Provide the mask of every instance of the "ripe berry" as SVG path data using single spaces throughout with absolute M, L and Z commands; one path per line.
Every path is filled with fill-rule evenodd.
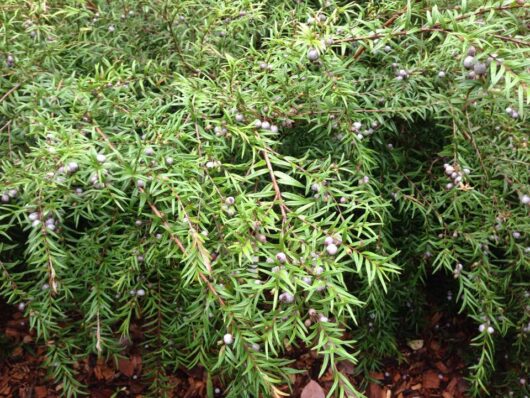
M 4 203 L 8 203 L 10 199 L 9 195 L 6 193 L 5 193 L 1 195 L 1 201 Z
M 225 199 L 225 203 L 228 205 L 233 205 L 235 202 L 235 198 L 230 196 Z
M 326 248 L 327 253 L 330 255 L 335 255 L 337 253 L 338 249 L 338 248 L 335 244 L 331 243 L 333 244 L 329 244 Z
M 322 315 L 319 316 L 319 321 L 322 322 L 329 322 L 329 320 L 326 316 Z
M 257 128 L 261 128 L 262 127 L 262 123 L 261 120 L 256 119 L 254 122 L 254 126 Z
M 489 334 L 493 334 L 494 332 L 494 328 L 491 326 L 490 325 L 487 329 L 487 331 Z
M 280 252 L 276 254 L 276 259 L 281 263 L 285 263 L 287 261 L 287 257 L 285 253 L 281 252 Z
M 114 25 L 110 25 L 108 28 L 108 31 L 112 33 L 113 31 L 114 33 L 115 29 Z
M 168 165 L 168 166 L 173 164 L 174 160 L 172 157 L 166 157 L 165 160 L 166 165 Z
M 279 131 L 278 126 L 274 125 L 271 125 L 270 130 L 271 132 L 276 134 Z
M 36 212 L 32 212 L 34 213 L 30 213 L 28 217 L 30 219 L 28 220 L 34 221 L 39 219 L 40 217 L 40 213 Z
M 473 46 L 471 46 L 468 50 L 467 52 L 468 56 L 475 56 L 476 54 L 476 48 Z
M 476 63 L 474 66 L 474 72 L 478 75 L 482 75 L 486 74 L 487 68 L 486 64 L 482 63 Z
M 138 188 L 145 188 L 145 182 L 143 180 L 139 179 L 137 180 L 137 184 L 136 184 Z
M 334 242 L 333 238 L 329 236 L 325 238 L 324 244 L 327 246 L 328 246 Z
M 263 121 L 261 125 L 261 128 L 267 130 L 269 130 L 271 127 L 270 123 L 267 121 Z
M 241 114 L 239 113 L 235 115 L 235 120 L 238 122 L 243 122 L 244 118 L 245 117 Z
M 262 234 L 258 234 L 257 236 L 256 234 L 256 239 L 261 243 L 265 243 L 267 242 L 267 238 L 266 236 Z
M 466 56 L 463 62 L 463 66 L 467 69 L 471 69 L 474 67 L 475 63 L 475 59 L 473 56 L 467 55 L 469 56 Z
M 105 155 L 100 153 L 101 154 L 97 154 L 96 158 L 99 163 L 104 163 L 106 161 L 106 157 Z
M 223 340 L 226 345 L 230 345 L 232 344 L 234 340 L 232 335 L 228 333 L 223 336 Z
M 145 296 L 146 293 L 144 289 L 139 289 L 136 291 L 136 295 L 139 296 Z
M 304 276 L 302 279 L 303 282 L 309 285 L 312 283 L 312 277 L 310 276 Z
M 512 235 L 514 238 L 515 239 L 520 239 L 521 237 L 521 233 L 517 231 L 514 231 L 512 234 Z
M 285 303 L 289 304 L 294 302 L 294 295 L 288 292 L 285 292 L 279 295 L 279 300 Z
M 319 54 L 317 50 L 315 49 L 311 49 L 307 52 L 307 56 L 310 61 L 315 61 L 319 59 Z
M 440 78 L 444 78 L 446 77 L 446 73 L 443 71 L 439 71 L 438 73 L 438 77 Z
M 530 195 L 526 195 L 526 194 L 521 197 L 521 202 L 524 204 L 530 204 Z
M 68 172 L 69 173 L 75 173 L 79 168 L 78 164 L 75 162 L 71 162 L 67 164 L 66 169 Z
M 151 147 L 147 147 L 144 152 L 146 154 L 144 155 L 151 156 L 155 154 L 153 153 L 155 153 L 153 148 Z

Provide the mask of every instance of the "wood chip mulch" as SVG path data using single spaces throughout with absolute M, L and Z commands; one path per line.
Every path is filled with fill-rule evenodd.
M 459 319 L 445 320 L 442 313 L 434 313 L 430 320 L 431 326 L 427 332 L 412 344 L 405 342 L 401 350 L 403 361 L 388 360 L 382 372 L 371 374 L 371 382 L 356 376 L 355 366 L 349 363 L 340 363 L 339 369 L 350 378 L 354 386 L 366 386 L 365 393 L 368 398 L 466 398 L 466 384 L 463 378 L 464 364 L 459 358 L 459 348 L 468 343 L 469 339 L 459 326 Z M 28 320 L 11 308 L 9 311 L 0 311 L 7 319 L 0 319 L 0 398 L 51 398 L 63 396 L 61 385 L 49 379 L 43 365 L 46 353 L 46 347 L 34 343 L 35 335 L 28 330 Z M 141 397 L 149 395 L 146 386 L 141 355 L 132 348 L 118 364 L 106 363 L 93 357 L 78 362 L 76 369 L 79 380 L 89 387 L 89 396 L 97 398 L 124 397 Z M 333 375 L 329 372 L 318 378 L 321 361 L 313 352 L 305 350 L 293 351 L 289 354 L 295 361 L 294 367 L 303 371 L 293 379 L 291 397 L 316 398 L 328 391 L 333 382 Z M 168 396 L 183 398 L 206 397 L 206 373 L 202 369 L 180 370 L 168 376 L 172 388 Z M 223 397 L 222 386 L 214 385 L 222 391 L 214 396 Z

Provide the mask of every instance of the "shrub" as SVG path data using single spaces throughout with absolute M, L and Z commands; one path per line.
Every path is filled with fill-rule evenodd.
M 362 372 L 377 368 L 382 358 L 398 354 L 399 330 L 413 331 L 421 325 L 427 280 L 436 273 L 443 303 L 450 289 L 447 311 L 460 311 L 476 325 L 476 335 L 468 359 L 472 392 L 476 395 L 497 385 L 527 392 L 520 380 L 528 375 L 530 316 L 529 279 L 529 169 L 527 107 L 530 101 L 529 72 L 528 4 L 523 1 L 363 2 L 210 1 L 30 2 L 7 0 L 2 3 L 1 51 L 3 59 L 1 110 L 0 244 L 2 277 L 0 295 L 23 310 L 48 350 L 46 365 L 69 397 L 84 389 L 76 380 L 73 363 L 90 354 L 117 359 L 129 338 L 131 323 L 141 323 L 145 337 L 145 364 L 154 395 L 162 396 L 170 369 L 200 365 L 224 381 L 229 397 L 282 395 L 278 388 L 293 372 L 285 352 L 293 344 L 313 349 L 323 358 L 322 373 L 330 368 L 334 376 L 333 393 L 358 395 L 336 364 L 342 360 L 355 361 Z

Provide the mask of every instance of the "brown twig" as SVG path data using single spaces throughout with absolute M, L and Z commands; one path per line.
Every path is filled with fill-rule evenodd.
M 262 154 L 266 162 L 268 168 L 272 183 L 275 193 L 275 199 L 279 202 L 280 208 L 282 215 L 282 225 L 286 224 L 287 220 L 287 211 L 288 209 L 285 204 L 282 197 L 281 191 L 278 184 L 268 155 L 266 151 L 262 149 Z
M 18 83 L 14 86 L 8 91 L 0 98 L 0 104 L 6 98 L 19 88 L 21 84 L 19 83 Z
M 172 232 L 169 224 L 166 220 L 164 216 L 158 209 L 154 204 L 149 202 L 149 205 L 154 214 L 162 221 L 163 225 L 168 232 L 172 241 L 177 245 L 183 254 L 186 252 L 186 248 L 178 238 Z M 224 300 L 220 296 L 206 276 L 199 270 L 198 274 L 201 279 L 205 282 L 208 288 L 216 298 L 219 302 L 221 306 L 225 306 Z M 142 193 L 146 193 L 141 187 L 140 190 Z

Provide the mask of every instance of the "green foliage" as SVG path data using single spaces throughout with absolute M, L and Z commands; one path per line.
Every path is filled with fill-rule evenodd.
M 141 323 L 146 336 L 145 359 L 154 396 L 163 396 L 166 370 L 201 365 L 225 382 L 227 397 L 278 396 L 294 371 L 286 354 L 291 346 L 304 346 L 316 351 L 323 359 L 322 373 L 330 368 L 336 380 L 331 395 L 358 395 L 336 365 L 344 359 L 357 363 L 359 372 L 376 369 L 383 357 L 396 355 L 401 329 L 412 333 L 421 325 L 425 284 L 435 273 L 456 304 L 447 308 L 469 317 L 478 330 L 469 352 L 470 382 L 475 395 L 498 386 L 524 394 L 519 379 L 528 375 L 530 318 L 529 205 L 528 105 L 530 101 L 528 6 L 524 1 L 330 1 L 324 2 L 183 0 L 101 2 L 4 0 L 1 6 L 0 144 L 1 160 L 0 294 L 13 304 L 22 304 L 40 338 L 48 344 L 48 367 L 69 397 L 83 391 L 71 364 L 90 353 L 118 359 L 133 323 Z M 473 65 L 470 72 L 462 63 L 470 51 Z

